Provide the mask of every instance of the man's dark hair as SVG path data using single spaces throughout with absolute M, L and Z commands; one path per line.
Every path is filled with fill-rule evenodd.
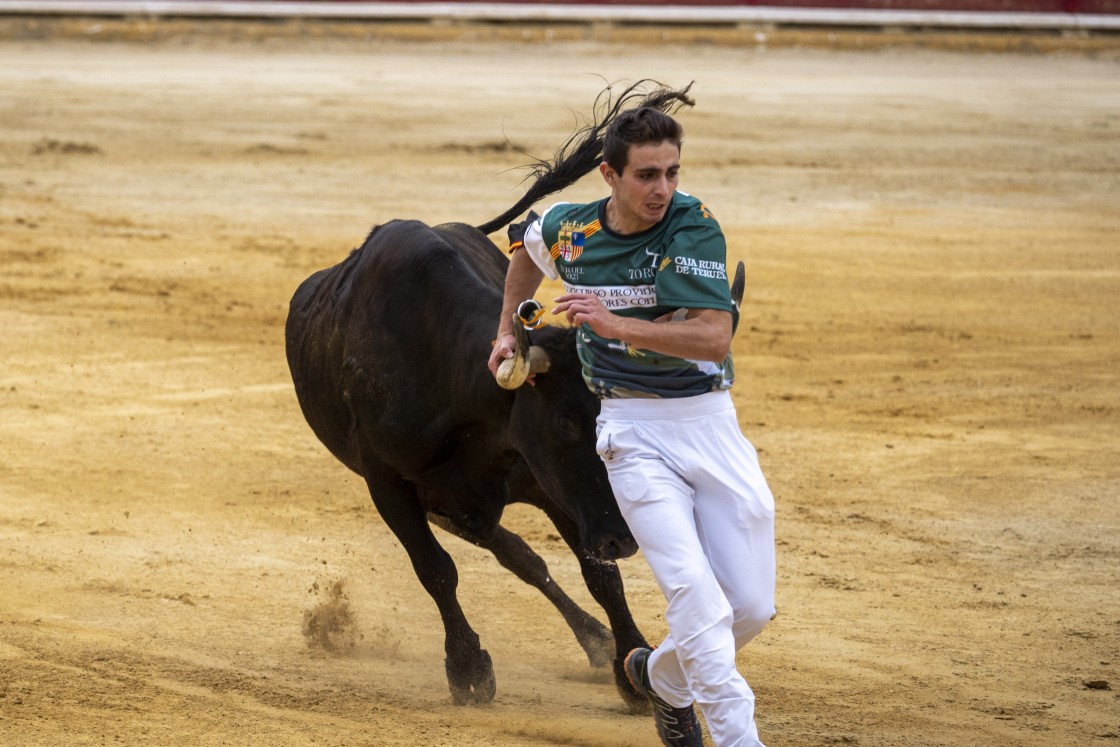
M 603 160 L 616 172 L 621 175 L 628 162 L 629 150 L 632 145 L 658 144 L 667 141 L 671 142 L 680 150 L 683 140 L 683 128 L 672 116 L 651 107 L 641 107 L 624 111 L 609 126 L 603 138 Z

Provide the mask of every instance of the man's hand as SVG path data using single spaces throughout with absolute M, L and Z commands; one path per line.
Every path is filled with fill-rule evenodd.
M 517 337 L 511 333 L 501 333 L 495 341 L 488 362 L 488 367 L 492 375 L 497 379 L 498 369 L 504 360 L 513 358 L 517 353 Z M 534 387 L 537 373 L 531 370 L 524 382 Z
M 556 299 L 557 307 L 552 310 L 552 314 L 563 314 L 568 322 L 573 325 L 588 324 L 595 333 L 603 337 L 614 338 L 620 337 L 615 332 L 619 318 L 605 307 L 597 295 L 583 293 L 574 293 L 560 296 Z
M 498 367 L 502 361 L 514 357 L 516 350 L 516 337 L 511 333 L 503 333 L 498 336 L 493 345 L 493 348 L 488 361 L 488 367 L 491 373 L 496 376 Z

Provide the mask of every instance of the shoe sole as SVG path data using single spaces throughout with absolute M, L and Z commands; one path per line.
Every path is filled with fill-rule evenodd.
M 649 649 L 635 648 L 628 653 L 624 660 L 624 670 L 628 680 L 633 688 L 639 693 L 645 697 L 650 697 L 648 689 L 641 683 L 641 673 L 636 671 L 634 660 L 642 651 L 651 652 Z M 648 652 L 645 657 L 648 659 Z

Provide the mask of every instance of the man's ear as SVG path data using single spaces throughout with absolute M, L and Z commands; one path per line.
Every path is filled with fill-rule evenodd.
M 613 188 L 618 178 L 617 174 L 605 161 L 600 163 L 599 168 L 601 174 L 608 185 Z

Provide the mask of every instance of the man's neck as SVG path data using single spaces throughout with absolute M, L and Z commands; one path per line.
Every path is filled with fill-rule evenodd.
M 645 225 L 626 224 L 620 218 L 613 197 L 609 197 L 605 206 L 604 213 L 608 229 L 615 234 L 625 236 L 640 233 L 652 227 L 653 224 Z

